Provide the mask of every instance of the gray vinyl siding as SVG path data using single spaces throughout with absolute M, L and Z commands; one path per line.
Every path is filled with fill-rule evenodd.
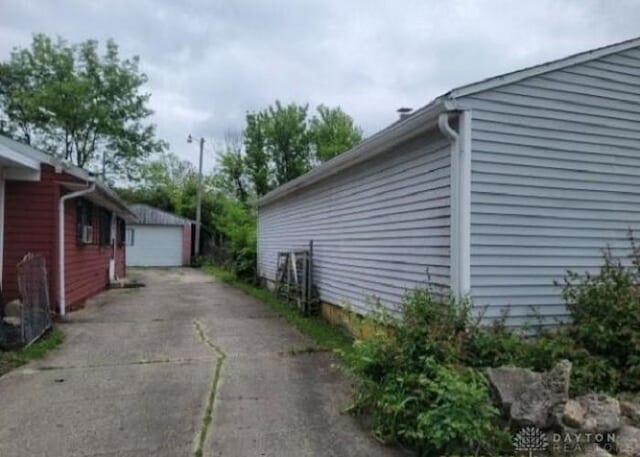
M 509 308 L 512 324 L 533 321 L 536 313 L 544 315 L 547 320 L 564 319 L 567 315 L 560 289 L 553 281 L 562 281 L 566 271 L 596 271 L 600 265 L 602 249 L 608 245 L 618 254 L 628 254 L 628 229 L 640 230 L 640 50 L 631 50 L 528 79 L 461 99 L 462 103 L 472 109 L 471 285 L 473 301 L 480 306 L 488 305 L 486 316 L 492 318 Z
M 447 142 L 439 135 L 431 133 L 328 178 L 309 187 L 259 208 L 258 266 L 260 276 L 275 280 L 277 252 L 308 247 L 309 240 L 314 240 L 314 279 L 323 301 L 339 305 L 347 303 L 361 313 L 370 310 L 371 300 L 376 297 L 391 310 L 396 310 L 406 289 L 427 284 L 427 270 L 432 283 L 441 291 L 449 285 L 449 240 L 450 150 Z

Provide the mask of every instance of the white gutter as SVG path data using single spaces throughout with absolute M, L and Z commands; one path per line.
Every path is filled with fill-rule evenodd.
M 19 151 L 10 148 L 3 144 L 0 144 L 0 157 L 11 164 L 5 164 L 9 167 L 22 168 L 27 168 L 33 171 L 40 172 L 40 162 L 37 160 Z
M 451 172 L 450 235 L 450 267 L 451 289 L 456 298 L 461 299 L 469 295 L 470 291 L 470 228 L 471 166 L 471 111 L 461 111 L 458 117 L 458 132 L 452 129 L 449 123 L 449 113 L 440 114 L 438 120 L 438 126 L 443 135 L 451 141 Z
M 88 194 L 96 190 L 96 183 L 92 182 L 88 188 L 73 192 L 60 197 L 59 204 L 58 245 L 58 253 L 59 293 L 59 305 L 60 315 L 63 317 L 66 313 L 65 286 L 65 201 Z

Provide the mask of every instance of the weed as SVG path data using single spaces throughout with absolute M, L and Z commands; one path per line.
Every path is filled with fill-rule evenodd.
M 50 351 L 62 343 L 64 336 L 63 332 L 56 328 L 52 328 L 43 335 L 40 339 L 29 346 L 15 351 L 4 351 L 0 352 L 0 375 L 4 374 L 9 371 L 15 368 L 25 364 L 32 360 L 42 358 Z
M 305 318 L 268 291 L 240 281 L 228 272 L 215 267 L 203 268 L 225 282 L 264 302 L 321 346 L 330 348 L 341 354 L 348 368 L 355 376 L 354 404 L 349 411 L 370 416 L 375 435 L 384 442 L 397 441 L 416 449 L 420 455 L 451 454 L 499 454 L 509 448 L 508 433 L 491 401 L 485 379 L 480 373 L 479 368 L 512 365 L 541 371 L 550 369 L 560 358 L 573 361 L 571 393 L 575 395 L 594 390 L 612 393 L 640 389 L 640 250 L 633 241 L 630 266 L 605 251 L 601 270 L 596 275 L 568 273 L 563 291 L 573 322 L 552 332 L 538 331 L 535 338 L 525 338 L 526 331 L 517 333 L 507 327 L 507 312 L 490 326 L 483 325 L 482 315 L 476 315 L 470 302 L 437 297 L 429 289 L 417 289 L 406 293 L 399 316 L 391 316 L 379 305 L 369 317 L 355 319 L 353 323 L 373 323 L 374 334 L 370 338 L 352 343 L 341 331 L 318 318 Z
M 378 314 L 374 319 L 390 330 L 378 332 L 373 338 L 356 342 L 353 352 L 347 360 L 349 367 L 357 377 L 353 411 L 370 416 L 376 437 L 384 442 L 397 441 L 416 449 L 421 456 L 440 453 L 469 454 L 494 452 L 506 442 L 506 432 L 498 423 L 499 412 L 492 404 L 485 378 L 472 367 L 464 366 L 460 360 L 465 351 L 470 319 L 470 306 L 468 302 L 456 303 L 452 300 L 441 300 L 434 297 L 428 289 L 417 289 L 408 293 L 403 302 L 401 319 Z
M 223 282 L 232 286 L 242 291 L 248 295 L 261 301 L 301 332 L 310 337 L 319 347 L 333 351 L 342 356 L 351 352 L 352 348 L 352 339 L 344 332 L 318 316 L 303 316 L 297 309 L 293 308 L 277 296 L 264 288 L 248 283 L 238 278 L 231 272 L 216 266 L 202 266 L 203 271 L 214 276 Z
M 577 344 L 599 359 L 592 368 L 603 370 L 605 376 L 599 378 L 596 386 L 602 389 L 611 391 L 628 390 L 640 391 L 640 251 L 631 236 L 632 253 L 629 260 L 614 257 L 609 249 L 605 250 L 603 257 L 603 264 L 596 275 L 569 272 L 565 280 L 563 294 L 573 319 L 573 324 L 567 331 Z M 620 370 L 619 376 L 612 376 L 614 367 Z

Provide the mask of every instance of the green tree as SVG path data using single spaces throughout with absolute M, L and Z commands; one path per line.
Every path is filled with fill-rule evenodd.
M 266 125 L 265 134 L 267 153 L 274 165 L 276 185 L 281 185 L 307 172 L 311 166 L 309 142 L 309 136 L 307 130 L 307 117 L 308 105 L 298 105 L 294 103 L 284 106 L 277 100 L 275 105 L 268 108 L 264 117 Z
M 107 41 L 104 54 L 100 55 L 97 41 L 89 40 L 72 46 L 62 39 L 55 41 L 44 35 L 34 35 L 30 48 L 14 49 L 8 61 L 0 64 L 0 106 L 4 132 L 68 160 L 79 166 L 96 169 L 114 176 L 132 177 L 144 158 L 153 152 L 160 152 L 166 148 L 166 143 L 156 138 L 155 125 L 145 122 L 152 113 L 148 106 L 150 94 L 141 91 L 148 78 L 139 69 L 139 58 L 120 59 L 117 45 L 111 40 Z
M 142 165 L 140 171 L 141 179 L 137 181 L 130 187 L 118 189 L 119 195 L 129 203 L 144 203 L 179 215 L 194 220 L 196 215 L 196 208 L 198 181 L 198 175 L 194 166 L 188 161 L 182 160 L 172 153 L 164 153 L 154 160 Z M 215 238 L 220 234 L 214 219 L 220 213 L 222 205 L 221 196 L 226 196 L 225 191 L 220 185 L 219 177 L 215 175 L 208 175 L 203 177 L 202 210 L 202 226 L 205 234 L 202 239 Z
M 221 187 L 230 192 L 243 203 L 247 203 L 248 195 L 247 170 L 246 161 L 243 152 L 243 142 L 241 134 L 231 133 L 226 133 L 223 149 L 220 155 L 220 163 L 219 170 L 221 181 Z
M 247 113 L 246 119 L 245 138 L 246 163 L 249 175 L 257 195 L 261 196 L 267 193 L 273 187 L 281 185 L 307 172 L 310 168 L 311 164 L 307 118 L 308 105 L 291 104 L 284 106 L 277 100 L 275 104 L 262 111 Z
M 314 164 L 325 161 L 351 148 L 362 139 L 362 133 L 351 118 L 340 107 L 330 108 L 323 105 L 318 106 L 316 115 L 308 119 L 308 105 L 300 105 L 293 103 L 285 106 L 276 100 L 275 104 L 262 111 L 247 113 L 244 135 L 245 155 L 245 163 L 248 177 L 258 198 L 273 188 L 294 179 L 310 170 Z
M 265 194 L 271 189 L 270 180 L 270 160 L 265 147 L 266 145 L 265 132 L 266 128 L 266 113 L 247 113 L 246 118 L 246 127 L 244 133 L 245 157 L 245 163 L 249 177 L 254 189 L 256 195 L 261 196 Z
M 226 265 L 239 275 L 251 279 L 255 278 L 256 260 L 256 217 L 255 210 L 238 196 L 228 185 L 228 177 L 221 171 L 203 177 L 202 216 L 203 237 L 216 245 L 210 250 L 206 245 L 203 251 L 206 255 L 211 255 L 216 262 Z M 141 170 L 142 178 L 132 187 L 119 189 L 118 193 L 129 203 L 144 203 L 191 219 L 195 219 L 197 184 L 197 173 L 194 166 L 189 161 L 184 161 L 172 154 L 168 153 L 144 165 Z
M 317 108 L 317 114 L 311 119 L 309 127 L 309 135 L 315 151 L 315 158 L 322 163 L 352 148 L 362 140 L 362 130 L 356 126 L 352 117 L 347 114 L 339 107 L 331 108 L 320 104 Z
M 197 173 L 194 166 L 190 162 L 180 159 L 172 153 L 163 153 L 157 158 L 142 165 L 139 171 L 140 177 L 135 186 L 119 189 L 118 193 L 127 201 L 131 203 L 144 203 L 171 212 L 179 213 L 186 217 L 193 218 L 194 214 L 182 213 L 185 209 L 184 199 L 183 194 L 194 185 L 197 180 Z
M 220 208 L 214 219 L 216 229 L 221 235 L 221 243 L 227 258 L 223 261 L 238 275 L 246 278 L 255 279 L 257 258 L 256 219 L 255 210 L 249 206 L 244 204 L 236 199 L 223 196 L 219 196 Z

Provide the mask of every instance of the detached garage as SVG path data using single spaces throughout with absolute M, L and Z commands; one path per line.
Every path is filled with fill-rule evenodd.
M 131 210 L 139 220 L 137 224 L 127 226 L 126 238 L 127 244 L 127 255 L 126 262 L 127 266 L 185 266 L 190 264 L 191 256 L 191 233 L 192 221 L 150 206 L 142 204 L 129 205 Z
M 258 274 L 268 282 L 276 281 L 278 252 L 305 249 L 313 239 L 314 281 L 322 302 L 338 306 L 347 301 L 356 312 L 367 313 L 378 298 L 389 310 L 398 311 L 405 290 L 428 284 L 437 291 L 469 297 L 488 320 L 509 313 L 509 324 L 518 325 L 542 317 L 551 324 L 568 317 L 557 281 L 561 282 L 567 270 L 596 272 L 601 264 L 602 249 L 609 246 L 617 257 L 629 254 L 628 230 L 640 231 L 640 38 L 453 89 L 341 155 L 267 194 L 259 201 Z

